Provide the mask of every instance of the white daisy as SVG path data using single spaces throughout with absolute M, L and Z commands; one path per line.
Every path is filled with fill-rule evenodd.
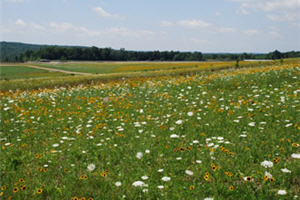
M 158 187 L 157 185 L 157 188 L 162 189 L 165 187 L 163 185 L 159 185 Z
M 283 172 L 286 173 L 291 173 L 291 171 L 286 168 L 280 170 Z
M 172 138 L 179 138 L 179 136 L 175 134 L 173 134 L 169 137 Z
M 293 153 L 291 156 L 293 158 L 295 158 L 300 159 L 300 154 Z
M 142 152 L 138 152 L 136 155 L 137 158 L 140 159 L 143 157 L 143 153 Z
M 186 170 L 185 173 L 191 176 L 193 175 L 193 172 L 189 170 Z
M 136 187 L 148 187 L 148 185 L 141 181 L 135 181 L 132 185 Z
M 166 177 L 166 176 L 161 179 L 166 182 L 167 182 L 171 180 L 171 178 L 170 177 Z
M 278 194 L 280 195 L 284 195 L 287 194 L 286 190 L 278 190 Z
M 118 187 L 121 186 L 121 182 L 119 181 L 118 181 L 114 184 Z
M 266 161 L 266 160 L 262 162 L 261 165 L 266 168 L 270 168 L 274 166 L 273 162 L 269 161 Z
M 182 124 L 183 121 L 181 120 L 177 120 L 175 123 L 179 125 Z
M 95 164 L 92 163 L 87 166 L 87 167 L 89 171 L 93 171 L 95 168 L 96 167 Z

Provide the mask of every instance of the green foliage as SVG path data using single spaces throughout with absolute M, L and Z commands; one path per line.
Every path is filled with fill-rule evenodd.
M 50 72 L 45 70 L 40 69 L 36 69 L 24 66 L 0 66 L 0 80 L 2 81 L 4 80 L 21 79 L 35 78 L 42 77 L 56 77 L 65 75 L 66 74 L 54 72 Z
M 233 54 L 227 53 L 211 53 L 191 52 L 167 51 L 127 51 L 123 48 L 116 50 L 109 48 L 88 47 L 76 46 L 66 46 L 44 45 L 25 44 L 21 43 L 1 42 L 0 45 L 0 61 L 8 62 L 17 61 L 39 61 L 40 59 L 63 60 L 61 61 L 72 60 L 116 61 L 200 61 L 209 60 L 230 61 L 250 59 L 270 59 L 291 58 L 300 57 L 300 52 L 290 51 L 291 52 L 282 53 L 277 50 L 268 54 L 262 53 L 243 53 L 241 54 L 237 53 Z

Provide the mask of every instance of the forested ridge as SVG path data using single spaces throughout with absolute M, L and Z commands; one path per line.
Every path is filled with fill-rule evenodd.
M 77 46 L 61 46 L 39 45 L 27 44 L 21 43 L 1 42 L 1 56 L 0 58 L 1 62 L 12 62 L 17 61 L 21 62 L 26 61 L 55 60 L 68 61 L 66 60 L 83 61 L 199 61 L 214 60 L 227 61 L 234 60 L 257 59 L 272 59 L 291 58 L 300 57 L 300 52 L 292 51 L 283 53 L 277 50 L 269 53 L 212 53 L 190 52 L 168 51 L 129 51 L 122 48 L 118 50 L 110 48 L 87 47 Z

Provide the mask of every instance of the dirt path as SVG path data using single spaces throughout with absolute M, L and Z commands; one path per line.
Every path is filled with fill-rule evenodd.
M 38 69 L 40 69 L 49 71 L 58 72 L 70 74 L 81 75 L 93 75 L 92 73 L 76 72 L 62 70 L 58 69 L 48 68 L 38 66 L 30 65 L 26 65 L 24 66 Z

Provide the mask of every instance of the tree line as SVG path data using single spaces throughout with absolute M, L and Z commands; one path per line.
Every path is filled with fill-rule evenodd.
M 1 53 L 0 62 L 23 62 L 30 61 L 53 60 L 58 60 L 65 61 L 69 60 L 80 61 L 149 61 L 207 61 L 212 60 L 227 61 L 253 59 L 276 59 L 300 57 L 300 51 L 292 51 L 283 53 L 276 50 L 272 52 L 263 54 L 261 53 L 213 53 L 190 52 L 168 51 L 129 51 L 122 48 L 118 50 L 115 50 L 111 48 L 86 47 L 74 46 L 58 46 L 36 45 L 19 43 L 1 42 Z
M 126 51 L 123 47 L 119 50 L 115 50 L 110 48 L 105 48 L 89 47 L 91 48 L 79 47 L 68 48 L 60 47 L 53 47 L 51 46 L 49 47 L 42 48 L 36 51 L 32 50 L 28 50 L 23 53 L 19 54 L 19 59 L 25 61 L 30 61 L 43 59 L 54 60 L 59 60 L 63 61 L 68 60 L 76 60 L 81 61 L 85 60 L 96 61 L 203 61 L 203 56 L 201 52 L 190 52 L 168 51 Z
M 76 47 L 69 48 L 61 47 L 56 47 L 48 46 L 35 51 L 33 50 L 27 50 L 19 55 L 19 61 L 37 61 L 42 59 L 68 61 L 66 60 L 85 61 L 83 60 L 92 61 L 205 61 L 209 60 L 230 61 L 235 60 L 258 59 L 276 59 L 291 58 L 300 57 L 300 52 L 291 51 L 291 52 L 282 53 L 276 50 L 267 54 L 249 54 L 245 53 L 239 54 L 219 53 L 203 54 L 200 52 L 190 52 L 168 51 L 127 51 L 124 49 L 116 50 L 109 48 L 104 48 L 90 47 L 92 48 Z

